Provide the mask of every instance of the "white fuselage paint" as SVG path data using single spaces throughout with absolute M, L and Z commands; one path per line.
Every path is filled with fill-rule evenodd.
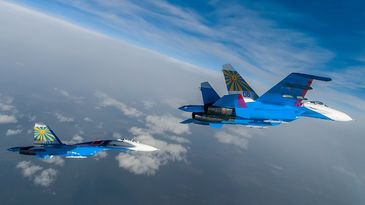
M 351 121 L 352 119 L 350 116 L 345 113 L 334 109 L 327 106 L 323 104 L 318 104 L 311 102 L 306 102 L 302 104 L 304 105 L 303 106 L 313 111 L 321 114 L 335 121 Z

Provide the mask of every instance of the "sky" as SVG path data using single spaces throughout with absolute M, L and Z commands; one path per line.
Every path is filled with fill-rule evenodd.
M 242 3 L 235 0 L 228 4 L 216 1 L 206 3 L 166 1 L 152 2 L 116 1 L 8 1 L 0 3 L 0 132 L 2 136 L 1 153 L 0 194 L 3 204 L 17 204 L 33 201 L 46 204 L 74 204 L 78 203 L 101 204 L 138 204 L 142 203 L 177 204 L 253 204 L 360 204 L 364 203 L 365 177 L 364 154 L 364 99 L 362 35 L 362 22 L 355 22 L 364 14 L 354 2 L 341 5 L 320 3 L 313 6 L 290 2 L 279 2 Z M 330 83 L 316 83 L 309 96 L 324 102 L 347 113 L 356 120 L 346 123 L 304 119 L 274 128 L 259 130 L 236 126 L 227 126 L 220 130 L 207 129 L 201 126 L 178 124 L 188 116 L 176 109 L 180 105 L 202 103 L 198 87 L 200 82 L 208 80 L 221 95 L 226 93 L 220 66 L 228 62 L 232 63 L 260 94 L 291 72 L 298 71 L 333 77 Z M 73 142 L 134 136 L 143 143 L 159 147 L 159 152 L 149 154 L 131 153 L 104 153 L 94 158 L 76 161 L 57 158 L 50 161 L 17 155 L 6 151 L 9 147 L 32 144 L 31 129 L 35 121 L 43 121 L 50 125 L 64 142 Z
M 87 28 L 142 47 L 147 48 L 168 56 L 203 67 L 215 70 L 220 70 L 222 65 L 228 62 L 240 69 L 244 69 L 246 75 L 250 78 L 261 74 L 261 78 L 280 77 L 290 72 L 297 71 L 326 75 L 334 78 L 338 84 L 337 89 L 363 96 L 365 86 L 362 80 L 364 76 L 365 53 L 364 46 L 365 24 L 363 20 L 365 16 L 361 1 L 332 2 L 328 1 L 311 2 L 291 1 L 262 1 L 258 2 L 248 1 L 138 1 L 59 1 L 17 1 L 15 2 Z

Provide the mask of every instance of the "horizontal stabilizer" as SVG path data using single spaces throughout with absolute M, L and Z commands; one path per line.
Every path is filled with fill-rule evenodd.
M 215 101 L 214 106 L 228 108 L 246 108 L 247 106 L 241 94 L 229 94 L 231 95 L 226 95 L 221 98 L 216 102 Z
M 213 123 L 209 123 L 209 126 L 212 128 L 216 128 L 216 129 L 224 127 L 223 126 L 223 124 Z
M 179 109 L 186 112 L 204 112 L 204 106 L 202 105 L 184 105 L 186 106 L 182 106 L 177 109 Z
M 192 119 L 186 119 L 186 120 L 179 122 L 182 124 L 189 124 L 194 123 L 194 120 Z
M 211 86 L 208 82 L 205 82 L 201 83 L 201 91 L 204 104 L 205 105 L 210 105 L 214 103 L 220 98 L 218 94 L 216 92 Z

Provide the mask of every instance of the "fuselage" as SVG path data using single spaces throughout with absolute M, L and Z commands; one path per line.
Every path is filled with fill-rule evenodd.
M 314 101 L 306 102 L 299 106 L 267 104 L 249 99 L 245 99 L 247 106 L 243 108 L 238 107 L 232 108 L 226 108 L 211 106 L 202 106 L 198 105 L 192 106 L 182 106 L 180 109 L 187 112 L 192 112 L 192 118 L 196 124 L 208 125 L 212 123 L 217 124 L 239 124 L 262 127 L 267 126 L 273 126 L 293 121 L 301 117 L 307 117 L 318 118 L 327 120 L 342 121 L 348 121 L 352 119 L 344 113 L 329 107 L 322 103 Z
M 17 152 L 24 155 L 32 155 L 41 158 L 50 158 L 54 156 L 57 156 L 69 158 L 84 158 L 95 155 L 100 152 L 105 151 L 113 150 L 124 151 L 153 151 L 158 150 L 151 146 L 139 143 L 131 140 L 124 140 L 104 140 L 94 141 L 76 144 L 70 145 L 65 144 L 49 145 L 39 145 L 23 147 L 14 147 L 7 150 Z

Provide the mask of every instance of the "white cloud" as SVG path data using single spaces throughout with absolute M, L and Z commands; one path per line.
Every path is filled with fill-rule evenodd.
M 67 117 L 57 112 L 56 114 L 55 112 L 55 115 L 58 121 L 61 122 L 73 122 L 74 120 L 75 119 L 71 117 Z
M 98 160 L 104 158 L 108 156 L 107 152 L 103 151 L 99 152 L 93 156 L 94 158 L 94 159 Z
M 101 102 L 101 106 L 106 107 L 113 107 L 117 109 L 123 113 L 125 115 L 131 117 L 139 117 L 143 115 L 141 112 L 134 108 L 129 106 L 124 103 L 117 100 L 111 97 L 104 93 L 98 92 L 97 93 L 96 91 L 95 96 L 99 98 Z
M 75 144 L 83 142 L 84 138 L 80 135 L 79 134 L 75 134 L 71 139 L 72 140 L 64 141 L 63 141 L 64 143 L 69 144 Z
M 146 126 L 152 131 L 158 133 L 170 132 L 171 133 L 180 135 L 181 134 L 188 134 L 190 133 L 189 126 L 185 124 L 181 124 L 182 119 L 169 115 L 164 115 L 160 116 L 156 115 L 148 115 L 145 120 L 146 122 Z
M 87 122 L 92 122 L 93 120 L 92 119 L 88 117 L 84 117 L 83 120 Z
M 4 96 L 0 94 L 0 111 L 2 111 L 6 112 L 15 110 L 15 106 L 13 104 L 12 106 L 13 100 L 13 98 L 8 96 Z
M 40 174 L 36 175 L 34 178 L 34 182 L 37 186 L 38 185 L 46 187 L 50 185 L 50 184 L 54 182 L 57 174 L 57 172 L 56 170 L 52 168 L 48 168 L 41 171 Z
M 171 161 L 180 161 L 184 159 L 187 149 L 183 146 L 181 144 L 190 142 L 186 139 L 175 135 L 190 134 L 190 131 L 188 126 L 180 124 L 181 119 L 168 115 L 164 115 L 160 116 L 156 115 L 148 115 L 144 119 L 144 123 L 147 128 L 131 127 L 129 131 L 135 136 L 135 139 L 141 142 L 155 147 L 160 150 L 148 153 L 142 152 L 120 153 L 116 158 L 118 162 L 119 166 L 135 174 L 139 174 L 154 175 L 158 171 L 161 166 L 166 164 Z M 179 143 L 179 144 L 169 143 L 154 137 L 153 134 L 162 135 L 166 138 Z M 112 136 L 119 137 L 119 133 L 114 133 Z M 175 134 L 170 136 L 170 133 Z
M 43 169 L 42 168 L 42 167 L 37 165 L 33 165 L 31 162 L 27 161 L 22 161 L 18 163 L 16 167 L 17 168 L 21 169 L 22 173 L 25 177 L 30 177 L 32 176 L 37 172 Z
M 67 91 L 63 89 L 58 88 L 54 88 L 54 90 L 61 94 L 61 95 L 70 99 L 78 103 L 81 103 L 83 99 L 83 97 L 76 96 L 72 95 Z
M 16 117 L 14 116 L 16 115 L 8 115 L 0 114 L 0 124 L 12 123 L 16 123 L 17 121 Z
M 161 140 L 155 138 L 145 130 L 141 128 L 136 127 L 132 127 L 130 130 L 132 134 L 137 134 L 136 139 L 141 142 L 155 147 L 159 149 L 158 151 L 150 152 L 147 153 L 143 152 L 120 153 L 116 158 L 119 164 L 119 166 L 135 174 L 141 174 L 154 175 L 162 165 L 164 165 L 170 161 L 180 161 L 184 159 L 187 149 L 179 144 L 171 144 Z
M 122 135 L 121 134 L 117 132 L 113 132 L 112 136 L 114 137 L 112 138 L 121 139 L 122 137 Z
M 230 144 L 235 145 L 243 149 L 247 149 L 249 138 L 253 137 L 255 135 L 260 133 L 260 131 L 245 127 L 239 127 L 239 125 L 235 126 L 232 125 L 231 127 L 225 127 L 223 131 L 216 132 L 214 136 L 220 142 L 226 144 Z
M 143 105 L 146 110 L 148 110 L 155 106 L 155 103 L 154 102 L 149 100 L 145 100 L 144 102 L 143 100 Z
M 63 166 L 65 162 L 66 161 L 62 158 L 57 156 L 53 156 L 55 157 L 42 159 L 42 161 L 47 163 L 59 166 Z
M 70 95 L 68 91 L 62 89 L 56 88 L 53 89 L 56 91 L 57 91 L 62 95 L 66 97 L 69 97 Z
M 6 136 L 9 136 L 21 134 L 23 130 L 21 129 L 8 129 L 6 133 Z
M 189 143 L 191 142 L 187 139 L 182 137 L 176 136 L 169 136 L 168 138 L 181 144 L 185 143 Z
M 45 169 L 41 166 L 35 165 L 28 161 L 20 161 L 16 166 L 16 168 L 20 169 L 24 177 L 26 177 L 33 181 L 36 185 L 41 185 L 39 186 L 47 187 L 52 183 L 54 182 L 57 174 L 56 170 L 51 168 Z

